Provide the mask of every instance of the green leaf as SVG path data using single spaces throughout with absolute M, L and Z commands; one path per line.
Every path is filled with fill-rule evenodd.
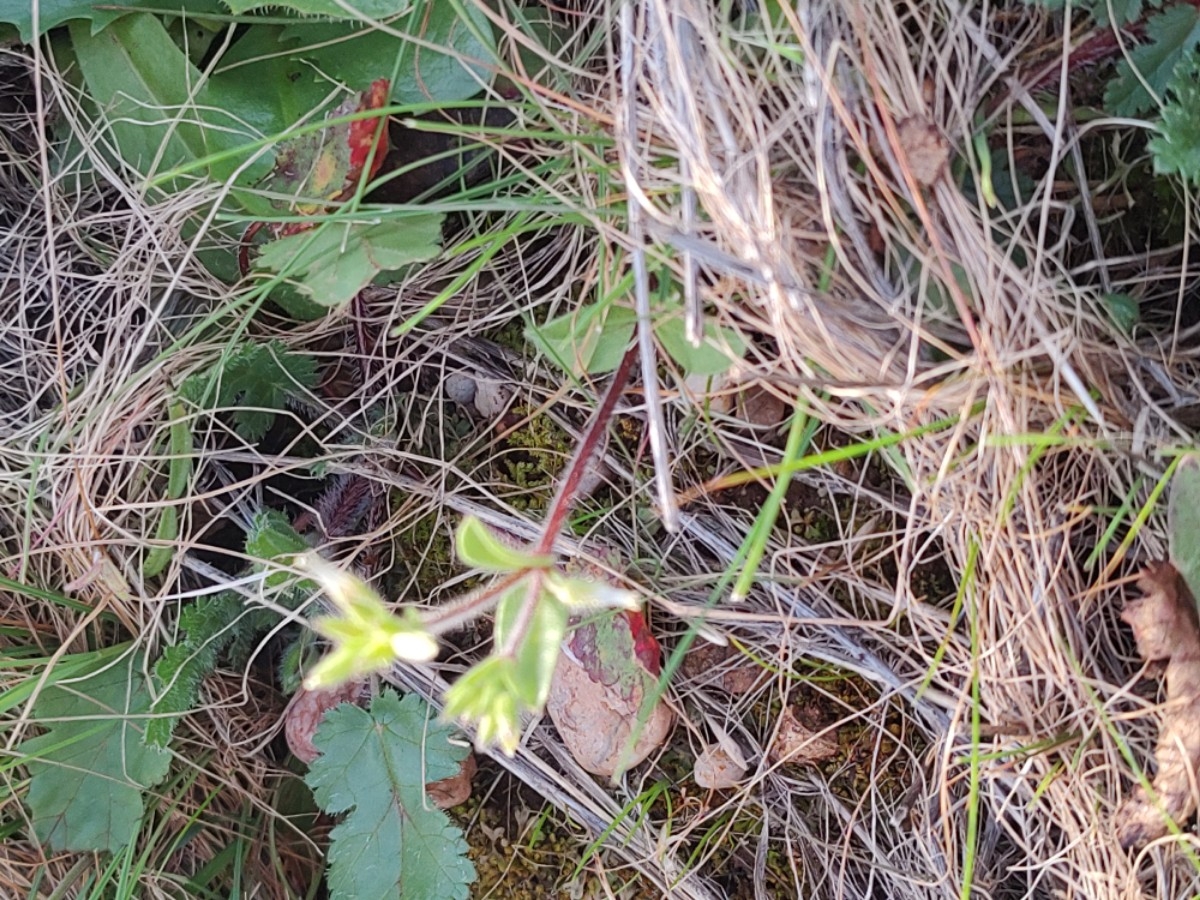
M 496 746 L 511 757 L 519 744 L 522 712 L 528 709 L 519 699 L 516 681 L 517 662 L 513 657 L 492 655 L 473 666 L 446 691 L 443 715 L 450 720 L 475 727 L 477 745 L 484 748 Z
M 280 342 L 274 341 L 265 344 L 244 344 L 235 348 L 214 371 L 191 376 L 180 386 L 180 395 L 200 407 L 210 409 L 231 409 L 234 426 L 239 435 L 248 441 L 259 441 L 265 434 L 277 412 L 285 408 L 287 399 L 301 396 L 301 389 L 311 387 L 316 383 L 316 364 L 308 357 L 286 352 Z
M 246 554 L 260 562 L 256 564 L 258 568 L 273 569 L 277 567 L 264 564 L 285 562 L 289 563 L 294 556 L 310 549 L 309 545 L 295 529 L 284 514 L 276 510 L 262 510 L 253 515 L 246 538 Z M 280 587 L 291 579 L 291 575 L 284 571 L 272 571 L 266 578 L 267 587 Z
M 314 630 L 335 643 L 334 649 L 319 662 L 304 681 L 310 690 L 332 687 L 356 677 L 385 670 L 398 660 L 426 661 L 436 657 L 438 650 L 437 642 L 428 632 L 414 609 L 407 608 L 397 615 L 388 610 L 376 592 L 361 578 L 324 560 L 316 553 L 308 553 L 295 559 L 296 567 L 308 571 L 338 608 L 339 616 L 318 618 L 313 624 Z
M 1200 183 L 1200 62 L 1193 54 L 1178 66 L 1168 89 L 1167 101 L 1163 107 L 1159 134 L 1149 141 L 1149 148 L 1154 155 L 1155 172 L 1162 174 L 1177 174 L 1195 183 Z
M 476 517 L 468 516 L 463 519 L 455 533 L 456 553 L 460 560 L 471 567 L 485 571 L 499 573 L 509 573 L 529 569 L 549 567 L 553 562 L 552 556 L 535 554 L 514 548 L 501 540 Z
M 1133 49 L 1117 66 L 1116 76 L 1108 84 L 1105 94 L 1105 107 L 1111 114 L 1119 116 L 1138 116 L 1154 108 L 1155 99 L 1142 84 L 1143 79 L 1160 99 L 1166 91 L 1176 67 L 1200 42 L 1200 10 L 1189 4 L 1176 4 L 1150 17 L 1146 25 L 1147 42 Z
M 1200 600 L 1200 456 L 1192 454 L 1184 458 L 1177 467 L 1171 481 L 1168 514 L 1169 553 L 1171 561 L 1196 599 Z
M 180 614 L 178 626 L 182 636 L 179 642 L 165 649 L 154 668 L 158 691 L 152 710 L 156 716 L 146 722 L 145 740 L 148 745 L 165 748 L 181 716 L 195 705 L 203 679 L 215 669 L 221 652 L 230 644 L 237 632 L 239 614 L 244 610 L 239 596 L 230 590 L 212 597 L 202 597 L 185 607 Z
M 38 14 L 36 31 L 33 20 L 34 2 L 18 1 L 0 4 L 0 23 L 10 23 L 15 25 L 22 43 L 29 43 L 58 25 L 77 19 L 90 21 L 90 34 L 95 35 L 119 18 L 141 8 L 165 12 L 177 10 L 192 17 L 224 12 L 219 0 L 127 0 L 119 4 L 105 4 L 92 0 L 38 0 L 36 7 Z
M 133 841 L 144 813 L 143 792 L 167 776 L 171 754 L 143 743 L 144 716 L 150 705 L 150 694 L 142 670 L 142 655 L 131 653 L 115 663 L 90 672 L 79 679 L 46 687 L 33 706 L 32 719 L 51 722 L 46 733 L 22 743 L 18 752 L 25 759 L 31 777 L 27 798 L 36 837 L 53 852 L 118 851 Z
M 561 650 L 561 642 L 566 633 L 569 616 L 566 607 L 551 596 L 544 594 L 535 599 L 536 605 L 528 631 L 516 654 L 516 665 L 513 675 L 513 683 L 519 699 L 531 710 L 540 710 L 544 707 L 550 688 L 551 681 Z
M 396 104 L 436 102 L 451 103 L 476 95 L 487 78 L 465 61 L 492 59 L 491 26 L 485 15 L 472 5 L 467 5 L 470 22 L 460 19 L 453 3 L 419 0 L 411 4 L 411 15 L 389 20 L 389 33 L 348 22 L 298 21 L 285 25 L 256 24 L 219 59 L 206 87 L 209 104 L 245 126 L 234 128 L 229 147 L 256 137 L 280 135 L 300 118 L 341 98 L 330 97 L 332 85 L 340 85 L 352 92 L 365 91 L 377 78 L 391 78 L 390 100 Z M 418 48 L 405 33 L 430 43 Z M 270 169 L 269 160 L 255 171 L 258 176 Z
M 433 258 L 440 250 L 442 214 L 421 214 L 374 224 L 352 223 L 345 225 L 329 224 L 316 230 L 285 237 L 267 244 L 256 261 L 257 268 L 283 273 L 296 281 L 298 287 L 316 302 L 326 307 L 338 307 L 347 303 L 380 272 L 398 269 L 407 264 Z
M 685 375 L 708 376 L 718 375 L 728 370 L 733 363 L 744 356 L 747 346 L 744 340 L 734 331 L 705 322 L 703 336 L 698 347 L 692 345 L 686 338 L 686 326 L 679 306 L 679 314 L 668 315 L 655 321 L 654 334 L 664 349 L 679 365 Z
M 602 374 L 614 370 L 619 364 L 631 342 L 636 324 L 636 313 L 631 309 L 608 303 L 585 305 L 576 310 L 553 319 L 540 326 L 530 326 L 526 333 L 528 338 L 560 368 L 578 377 L 588 374 Z
M 347 814 L 330 835 L 328 883 L 332 900 L 468 900 L 469 886 L 476 878 L 461 831 L 426 799 L 424 784 L 456 775 L 468 748 L 449 743 L 453 730 L 432 720 L 432 711 L 413 694 L 402 699 L 386 688 L 372 703 L 369 711 L 344 703 L 326 714 L 312 742 L 322 753 L 311 765 L 306 780 L 322 810 L 331 815 Z
M 188 95 L 202 76 L 172 40 L 157 16 L 140 13 L 122 17 L 99 34 L 93 36 L 84 22 L 77 20 L 70 22 L 71 41 L 89 94 L 109 127 L 122 159 L 142 175 L 148 176 L 204 156 L 208 151 L 203 128 L 196 118 L 196 107 L 201 98 Z
M 476 95 L 488 80 L 482 66 L 494 59 L 490 20 L 471 4 L 459 4 L 436 0 L 416 0 L 409 4 L 409 15 L 389 21 L 389 31 L 405 34 L 426 44 L 419 48 L 413 41 L 382 30 L 347 22 L 300 22 L 286 26 L 283 37 L 308 64 L 308 75 L 292 88 L 320 99 L 326 94 L 331 81 L 357 91 L 365 90 L 376 78 L 393 78 L 391 100 L 397 104 L 458 101 Z M 470 19 L 460 19 L 459 10 L 465 11 Z

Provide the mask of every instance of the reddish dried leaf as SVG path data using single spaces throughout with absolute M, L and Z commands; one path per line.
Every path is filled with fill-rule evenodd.
M 1149 565 L 1137 582 L 1144 595 L 1127 603 L 1121 617 L 1132 627 L 1139 651 L 1147 662 L 1165 662 L 1166 697 L 1155 755 L 1157 766 L 1152 795 L 1139 786 L 1122 805 L 1115 816 L 1117 837 L 1123 848 L 1139 847 L 1170 832 L 1169 822 L 1182 823 L 1196 811 L 1194 786 L 1200 764 L 1200 623 L 1193 598 L 1172 564 L 1161 562 Z
M 426 784 L 426 791 L 439 809 L 445 810 L 464 803 L 471 795 L 471 784 L 477 769 L 477 764 L 473 753 L 469 753 L 462 761 L 460 770 L 456 775 Z
M 382 116 L 329 125 L 319 131 L 301 135 L 286 142 L 278 152 L 274 169 L 266 181 L 271 190 L 297 198 L 287 205 L 294 211 L 307 215 L 314 215 L 353 195 L 364 178 L 364 170 L 370 160 L 371 167 L 365 178 L 373 178 L 387 153 L 387 133 Z M 327 118 L 334 120 L 357 113 L 381 108 L 387 101 L 389 85 L 388 79 L 378 79 L 365 91 L 349 98 L 333 110 Z M 283 236 L 304 230 L 310 223 L 287 223 L 276 235 Z
M 282 209 L 306 216 L 315 216 L 352 196 L 364 180 L 370 180 L 378 171 L 387 153 L 386 117 L 379 116 L 339 123 L 292 138 L 282 144 L 277 154 L 274 168 L 264 181 L 264 188 L 295 199 L 275 203 Z M 388 101 L 390 84 L 389 79 L 377 79 L 367 90 L 349 98 L 333 110 L 327 118 L 333 120 L 354 114 L 382 108 Z M 269 224 L 265 227 L 273 238 L 290 236 L 311 229 L 316 223 L 306 220 Z M 253 239 L 264 226 L 262 222 L 254 222 L 246 229 L 239 246 L 239 265 L 243 276 L 249 269 L 249 251 Z
M 643 688 L 647 674 L 657 677 L 661 670 L 661 651 L 640 611 L 617 611 L 584 623 L 575 629 L 568 640 L 568 646 L 571 653 L 593 680 L 610 687 L 626 698 Z
M 320 754 L 312 740 L 326 713 L 343 702 L 355 702 L 359 700 L 366 685 L 365 681 L 358 679 L 328 690 L 309 690 L 302 688 L 297 692 L 285 713 L 285 735 L 289 749 L 302 763 L 311 764 Z

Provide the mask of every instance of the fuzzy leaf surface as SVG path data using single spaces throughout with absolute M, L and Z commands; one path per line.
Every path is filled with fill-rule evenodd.
M 230 409 L 235 430 L 247 441 L 257 441 L 265 435 L 276 413 L 285 409 L 287 400 L 300 394 L 301 389 L 316 384 L 316 364 L 308 357 L 286 352 L 280 343 L 273 341 L 267 344 L 244 344 L 233 351 L 216 371 L 192 376 L 185 380 L 180 389 L 181 394 L 196 405 L 210 409 Z
M 353 223 L 346 226 L 331 224 L 317 230 L 288 236 L 267 244 L 256 261 L 256 267 L 286 274 L 296 280 L 298 288 L 322 306 L 338 307 L 347 303 L 379 273 L 431 258 L 440 251 L 442 214 L 420 214 L 400 219 L 390 219 L 375 224 Z
M 47 732 L 24 742 L 19 749 L 31 774 L 27 798 L 36 838 L 54 852 L 119 851 L 134 839 L 144 813 L 143 792 L 167 776 L 171 754 L 143 743 L 144 714 L 149 710 L 151 697 L 142 670 L 141 654 L 131 655 L 71 682 L 47 686 L 34 705 L 33 718 L 50 722 Z
M 1176 68 L 1195 48 L 1200 41 L 1200 10 L 1188 4 L 1178 4 L 1150 17 L 1146 26 L 1147 42 L 1133 49 L 1126 58 L 1118 63 L 1116 75 L 1105 90 L 1105 107 L 1111 114 L 1121 116 L 1139 116 L 1155 107 L 1155 99 L 1142 84 L 1142 78 L 1160 99 L 1166 91 Z
M 320 808 L 332 815 L 345 814 L 345 818 L 331 833 L 328 883 L 332 900 L 467 900 L 475 874 L 461 830 L 426 799 L 424 784 L 456 775 L 469 749 L 449 743 L 452 729 L 433 720 L 433 712 L 414 694 L 401 699 L 394 691 L 384 690 L 366 710 L 346 703 L 327 713 L 312 742 L 322 753 L 312 764 L 306 779 Z

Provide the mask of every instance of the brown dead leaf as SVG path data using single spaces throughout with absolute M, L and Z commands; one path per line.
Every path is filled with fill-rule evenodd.
M 766 670 L 749 661 L 733 646 L 712 644 L 705 641 L 698 641 L 686 654 L 680 667 L 682 677 L 705 684 L 714 684 L 730 694 L 738 696 L 751 692 L 763 679 Z
M 776 736 L 770 747 L 768 756 L 771 761 L 802 764 L 819 762 L 838 754 L 838 748 L 835 732 L 821 731 L 815 715 L 808 711 L 788 707 L 783 712 Z
M 1140 785 L 1119 808 L 1115 817 L 1117 837 L 1123 848 L 1139 847 L 1168 833 L 1170 820 L 1180 824 L 1194 813 L 1197 805 L 1196 788 L 1197 769 L 1200 764 L 1200 622 L 1193 598 L 1171 563 L 1161 562 L 1149 564 L 1137 582 L 1143 596 L 1128 602 L 1120 617 L 1131 626 L 1140 653 L 1146 662 L 1165 662 L 1166 697 L 1155 755 L 1157 774 L 1153 781 L 1153 797 Z
M 477 764 L 473 753 L 468 753 L 461 763 L 460 770 L 456 775 L 427 784 L 426 791 L 439 809 L 445 810 L 464 803 L 471 795 L 471 784 L 477 769 Z
M 366 685 L 365 680 L 357 679 L 334 688 L 311 691 L 301 687 L 294 696 L 285 713 L 285 734 L 289 750 L 302 762 L 309 765 L 321 754 L 314 745 L 312 739 L 327 712 L 344 702 L 358 702 Z
M 946 168 L 950 153 L 949 145 L 933 123 L 921 116 L 911 116 L 898 124 L 898 135 L 900 147 L 913 178 L 920 184 L 927 187 L 932 185 Z

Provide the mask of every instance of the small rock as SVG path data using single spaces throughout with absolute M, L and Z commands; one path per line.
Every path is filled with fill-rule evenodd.
M 477 380 L 474 398 L 474 404 L 476 409 L 484 418 L 491 419 L 500 415 L 508 406 L 511 395 L 511 391 L 498 381 Z
M 835 734 L 827 731 L 819 732 L 805 724 L 804 719 L 815 725 L 816 716 L 788 707 L 783 713 L 776 737 L 769 750 L 768 756 L 771 761 L 803 764 L 819 762 L 836 755 L 839 750 Z
M 465 406 L 471 405 L 476 398 L 477 390 L 477 382 L 471 376 L 461 372 L 456 372 L 448 375 L 443 382 L 443 390 L 447 398 L 453 402 Z
M 675 720 L 670 707 L 660 700 L 652 709 L 629 753 L 625 752 L 630 737 L 637 728 L 643 700 L 656 683 L 662 654 L 640 612 L 617 611 L 581 622 L 565 640 L 550 687 L 546 709 L 570 753 L 585 771 L 608 778 L 639 763 L 664 742 Z
M 694 766 L 693 777 L 699 787 L 710 790 L 731 788 L 740 783 L 746 774 L 746 768 L 743 761 L 733 759 L 721 744 L 714 744 L 707 747 L 696 760 Z

